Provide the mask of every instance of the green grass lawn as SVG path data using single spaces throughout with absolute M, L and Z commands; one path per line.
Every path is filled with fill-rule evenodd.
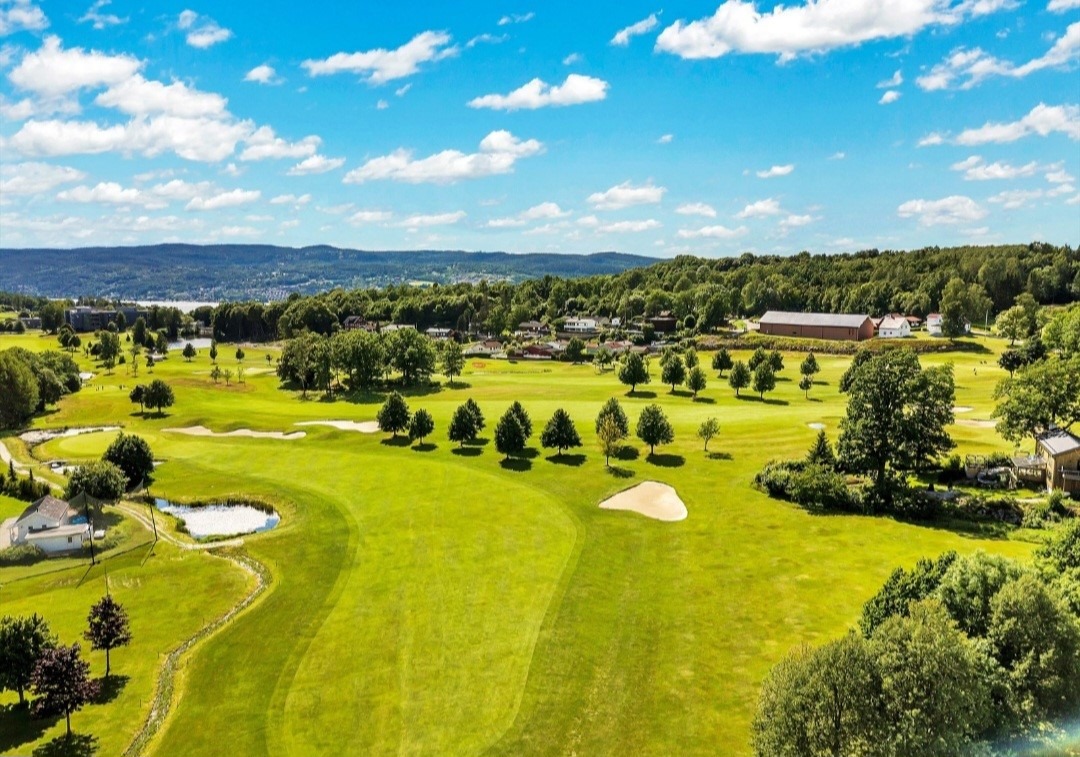
M 153 493 L 187 501 L 239 493 L 273 502 L 284 518 L 278 529 L 246 539 L 242 551 L 269 567 L 273 584 L 258 602 L 183 658 L 172 714 L 150 748 L 155 754 L 292 753 L 589 754 L 747 753 L 758 686 L 770 667 L 794 644 L 823 642 L 853 627 L 862 605 L 894 568 L 943 551 L 984 549 L 1024 558 L 1032 547 L 1024 541 L 858 516 L 815 516 L 754 491 L 750 480 L 767 460 L 804 454 L 817 432 L 808 423 L 824 423 L 834 441 L 845 404 L 835 385 L 850 358 L 826 356 L 809 401 L 797 387 L 799 355 L 789 354 L 779 387 L 763 403 L 747 391 L 740 400 L 714 372 L 700 402 L 654 382 L 632 399 L 611 372 L 600 375 L 589 365 L 470 360 L 458 385 L 415 393 L 407 399 L 435 416 L 434 449 L 387 444 L 387 438 L 308 425 L 303 440 L 195 438 L 164 429 L 201 424 L 215 430 L 295 431 L 298 420 L 374 418 L 381 396 L 329 402 L 280 390 L 259 349 L 251 348 L 244 385 L 212 384 L 205 353 L 189 364 L 175 353 L 152 374 L 173 384 L 178 402 L 165 417 L 141 416 L 126 396 L 134 380 L 120 365 L 112 376 L 99 375 L 36 426 L 121 425 L 146 437 L 161 461 Z M 159 545 L 153 559 L 134 552 L 109 567 L 111 586 L 131 611 L 136 645 L 115 655 L 115 670 L 133 677 L 117 699 L 74 716 L 73 726 L 100 739 L 102 755 L 120 752 L 144 721 L 156 668 L 163 655 L 243 595 L 251 579 L 223 559 Z M 97 572 L 79 584 L 84 569 L 11 583 L 0 569 L 0 613 L 40 611 L 69 642 L 80 634 L 88 605 L 103 591 Z M 633 423 L 645 403 L 660 402 L 675 426 L 676 440 L 651 461 L 641 443 L 607 472 L 593 435 L 594 414 L 609 396 L 619 396 Z M 504 468 L 492 442 L 460 453 L 445 437 L 452 410 L 470 395 L 481 404 L 491 429 L 510 401 L 521 400 L 534 419 L 530 457 Z M 923 363 L 955 362 L 959 419 L 989 419 L 1000 341 L 982 341 L 988 352 L 924 356 Z M 596 507 L 606 496 L 646 479 L 670 483 L 688 505 L 689 519 L 670 524 Z M 558 406 L 570 411 L 587 446 L 558 461 L 538 445 L 539 430 Z M 82 460 L 100 455 L 113 435 L 101 433 L 52 441 L 31 450 L 35 460 Z M 952 429 L 961 453 L 1008 449 L 991 429 L 959 424 Z M 54 737 L 61 726 L 20 732 L 0 749 L 21 754 Z M 693 431 L 710 414 L 720 418 L 721 434 L 705 455 Z M 50 346 L 40 337 L 0 337 L 0 348 L 29 341 Z

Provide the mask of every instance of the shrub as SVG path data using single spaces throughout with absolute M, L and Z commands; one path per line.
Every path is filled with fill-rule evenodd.
M 858 511 L 862 509 L 859 494 L 849 487 L 843 475 L 826 466 L 799 461 L 769 462 L 754 478 L 754 485 L 766 491 L 770 496 L 790 501 L 813 511 L 837 510 L 844 511 Z
M 40 547 L 30 544 L 25 544 L 9 547 L 0 551 L 0 565 L 6 566 L 23 565 L 31 564 L 45 557 L 45 553 Z

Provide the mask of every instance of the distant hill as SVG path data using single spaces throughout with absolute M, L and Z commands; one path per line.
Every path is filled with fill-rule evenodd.
M 486 279 L 517 281 L 549 275 L 567 277 L 612 274 L 657 262 L 654 258 L 610 252 L 590 254 L 521 254 L 450 251 L 365 251 L 322 246 L 295 248 L 264 245 L 210 245 L 166 244 L 128 247 L 92 247 L 76 249 L 0 249 L 0 290 L 57 297 L 87 294 L 132 299 L 212 300 L 225 299 L 279 299 L 294 291 L 309 294 L 337 287 L 368 287 L 411 282 L 445 283 Z

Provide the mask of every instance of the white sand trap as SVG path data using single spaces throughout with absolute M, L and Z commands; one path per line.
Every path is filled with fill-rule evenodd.
M 368 434 L 378 433 L 381 430 L 377 421 L 370 421 L 360 422 L 345 420 L 326 420 L 324 421 L 316 421 L 298 422 L 293 425 L 300 426 L 328 426 L 340 430 L 358 432 Z
M 955 425 L 978 428 L 991 429 L 996 427 L 995 421 L 990 420 L 962 419 L 955 420 Z
M 28 444 L 33 445 L 40 444 L 58 438 L 68 438 L 84 434 L 102 432 L 107 432 L 120 430 L 121 426 L 100 426 L 98 427 L 83 427 L 66 429 L 44 430 L 46 429 L 24 432 L 19 438 Z
M 94 378 L 95 374 L 91 372 L 80 372 L 79 377 L 81 381 L 88 381 Z
M 601 509 L 630 510 L 653 519 L 670 522 L 686 520 L 688 513 L 685 505 L 671 486 L 657 482 L 647 481 L 617 494 L 600 503 Z
M 969 406 L 955 406 L 952 408 L 954 413 L 965 413 L 970 412 L 974 409 Z
M 807 424 L 808 427 L 815 430 L 824 430 L 826 427 L 824 423 L 816 422 L 812 422 Z
M 307 432 L 299 431 L 287 433 L 278 431 L 272 432 L 264 432 L 247 429 L 239 429 L 228 432 L 214 432 L 204 426 L 199 425 L 190 427 L 162 429 L 166 432 L 179 433 L 191 436 L 206 437 L 240 437 L 291 440 L 297 440 L 305 437 Z

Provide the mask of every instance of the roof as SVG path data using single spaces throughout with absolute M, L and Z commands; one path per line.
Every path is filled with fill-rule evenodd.
M 880 320 L 879 329 L 901 329 L 906 326 L 908 326 L 908 321 L 902 317 L 886 317 Z
M 28 541 L 32 541 L 60 537 L 78 536 L 89 532 L 89 525 L 85 523 L 81 524 L 73 524 L 29 532 L 23 538 Z
M 767 311 L 759 320 L 759 324 L 778 325 L 790 325 L 820 327 L 831 327 L 860 328 L 870 317 L 865 314 L 800 313 L 777 311 Z
M 57 522 L 61 521 L 67 512 L 69 507 L 68 503 L 46 494 L 45 496 L 34 502 L 18 517 L 20 521 L 32 514 L 37 513 Z
M 1054 456 L 1080 449 L 1080 438 L 1063 429 L 1052 429 L 1041 434 L 1036 437 L 1038 443 L 1049 451 Z

